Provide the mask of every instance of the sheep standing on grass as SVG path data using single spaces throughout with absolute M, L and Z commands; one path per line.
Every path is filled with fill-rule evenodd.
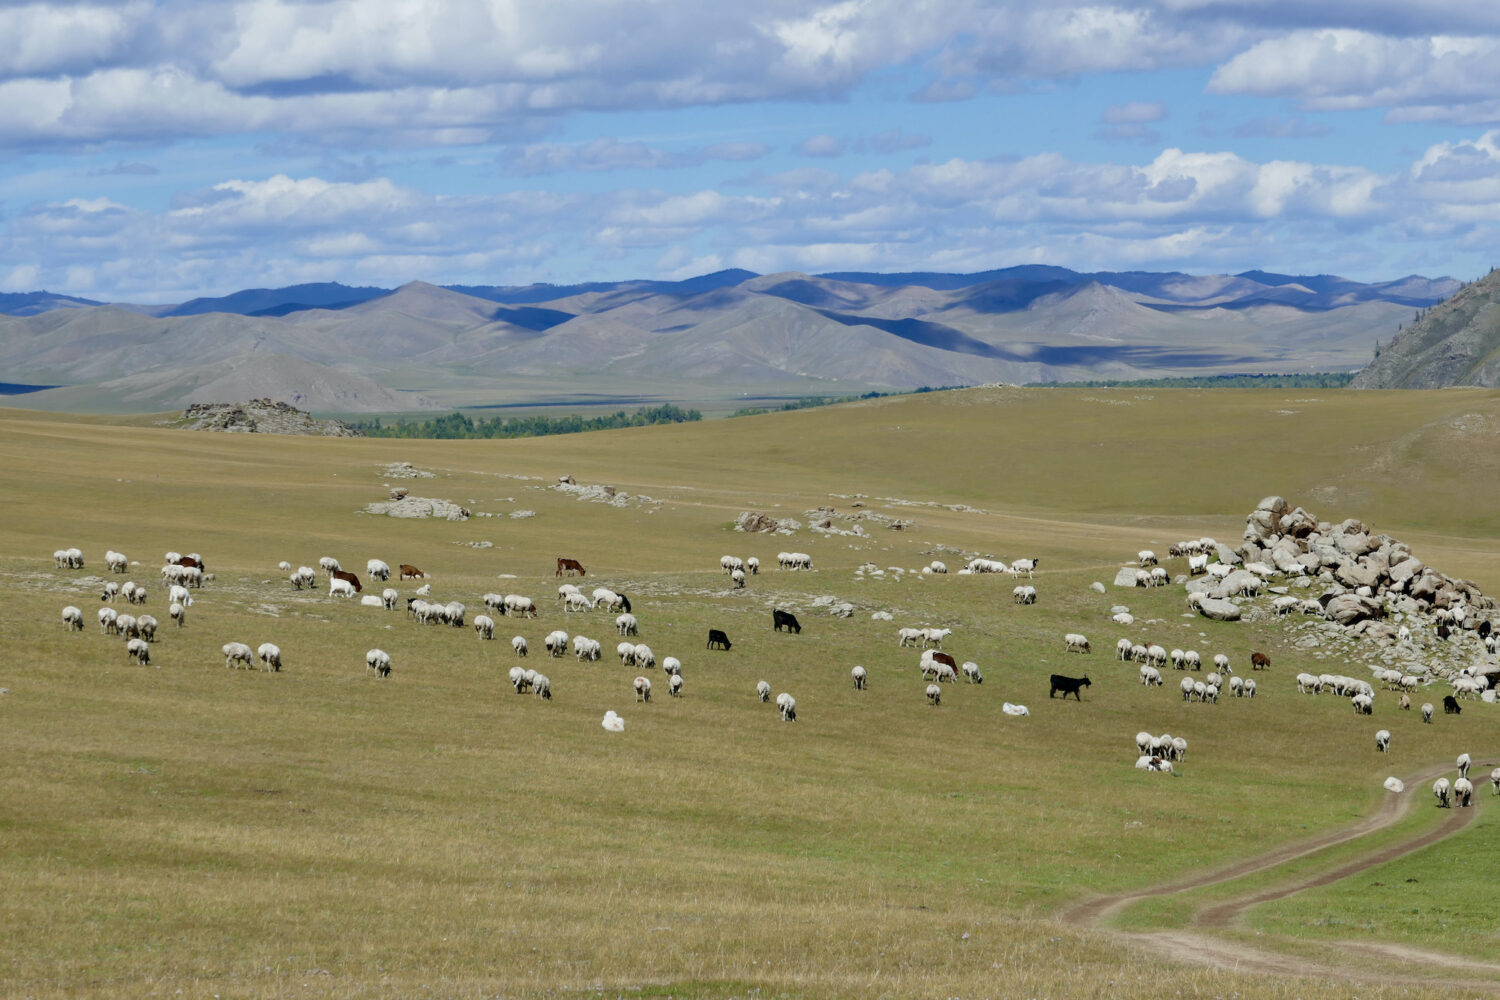
M 144 614 L 137 619 L 137 629 L 139 636 L 149 642 L 155 642 L 156 632 L 159 623 L 152 615 Z
M 150 646 L 145 640 L 138 638 L 132 638 L 127 643 L 127 654 L 130 659 L 142 665 L 150 665 Z
M 1500 795 L 1500 766 L 1491 771 L 1490 776 L 1493 788 L 1493 794 Z
M 101 602 L 109 603 L 113 603 L 120 593 L 120 585 L 116 582 L 111 581 L 105 583 L 101 592 L 100 598 Z
M 1472 782 L 1466 777 L 1460 777 L 1453 782 L 1453 791 L 1454 797 L 1458 805 L 1466 808 L 1471 806 L 1474 790 Z
M 1065 635 L 1065 647 L 1067 652 L 1091 653 L 1089 641 L 1085 636 L 1075 633 L 1069 633 Z
M 1385 753 L 1389 752 L 1389 747 L 1391 736 L 1390 732 L 1385 729 L 1380 729 L 1375 735 L 1375 743 L 1378 752 Z
M 637 702 L 645 703 L 650 701 L 651 687 L 652 687 L 650 679 L 644 676 L 637 676 L 634 680 L 633 685 Z
M 61 618 L 68 631 L 82 631 L 84 628 L 83 616 L 81 611 L 78 607 L 69 605 L 63 608 L 61 614 Z
M 796 722 L 796 699 L 788 693 L 783 692 L 777 695 L 776 701 L 782 722 Z
M 1448 808 L 1451 804 L 1451 786 L 1449 780 L 1445 777 L 1440 777 L 1433 783 L 1432 790 L 1440 808 Z
M 492 640 L 494 631 L 495 623 L 489 616 L 483 615 L 476 615 L 472 623 L 478 637 L 482 640 Z
M 282 656 L 280 647 L 268 642 L 262 644 L 258 647 L 257 654 L 264 668 L 269 671 L 279 672 L 282 667 Z
M 366 657 L 367 672 L 374 672 L 380 677 L 388 677 L 391 672 L 391 658 L 387 652 L 377 648 L 368 651 Z
M 978 665 L 971 661 L 965 661 L 961 667 L 962 672 L 965 678 L 969 683 L 978 684 L 982 684 L 983 680 L 983 676 Z
M 99 609 L 97 616 L 101 629 L 104 634 L 117 634 L 118 630 L 117 622 L 118 614 L 114 609 L 107 607 Z
M 517 635 L 512 638 L 511 643 L 513 649 L 517 656 L 522 657 L 527 656 L 528 650 L 528 643 L 524 636 Z
M 861 665 L 855 665 L 850 672 L 854 687 L 858 690 L 865 690 L 867 685 L 867 670 Z
M 638 635 L 638 622 L 635 616 L 629 613 L 623 613 L 615 618 L 615 624 L 618 634 L 622 636 L 629 635 Z
M 669 682 L 669 695 L 672 697 L 682 697 L 683 677 L 679 674 L 671 674 Z
M 762 680 L 757 683 L 756 690 L 758 700 L 763 703 L 769 702 L 770 698 L 771 687 L 767 681 Z
M 527 670 L 519 666 L 513 666 L 508 673 L 509 679 L 517 694 L 521 694 L 525 692 L 529 685 L 529 681 L 527 677 Z
M 550 685 L 550 679 L 545 675 L 538 673 L 533 673 L 530 681 L 533 693 L 535 696 L 543 700 L 551 700 L 552 695 Z
M 1461 753 L 1456 760 L 1456 766 L 1461 778 L 1466 778 L 1471 765 L 1471 756 L 1467 753 Z
M 935 707 L 940 705 L 942 689 L 940 685 L 935 683 L 927 685 L 926 690 L 926 696 L 929 703 Z
M 185 622 L 186 607 L 182 604 L 173 602 L 169 607 L 169 616 L 177 627 L 182 627 Z
M 1422 721 L 1427 724 L 1431 724 L 1435 710 L 1433 703 L 1424 703 L 1421 707 L 1421 711 Z
M 226 669 L 237 669 L 241 664 L 248 669 L 254 669 L 254 651 L 246 644 L 238 642 L 228 642 L 221 647 L 221 651 L 225 657 Z

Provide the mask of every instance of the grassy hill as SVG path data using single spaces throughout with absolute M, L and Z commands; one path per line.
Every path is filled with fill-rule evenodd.
M 1498 752 L 1493 705 L 1426 726 L 1382 692 L 1373 718 L 1356 717 L 1341 698 L 1296 695 L 1298 669 L 1366 675 L 1364 663 L 1321 660 L 1284 620 L 1218 624 L 1186 613 L 1181 589 L 1089 591 L 1142 549 L 1206 534 L 1234 542 L 1257 499 L 1276 492 L 1332 521 L 1354 516 L 1409 543 L 1429 563 L 1500 594 L 1500 514 L 1480 499 L 1500 489 L 1500 392 L 1358 393 L 1273 390 L 971 389 L 734 420 L 512 441 L 390 441 L 217 435 L 0 409 L 0 455 L 12 483 L 0 543 L 8 611 L 0 622 L 0 749 L 9 767 L 0 807 L 4 993 L 32 996 L 529 996 L 568 990 L 611 996 L 1348 996 L 1347 981 L 1216 970 L 1168 960 L 1059 918 L 1077 900 L 1216 866 L 1363 816 L 1382 795 L 1381 779 L 1471 751 L 1479 761 Z M 1414 856 L 1402 908 L 1445 908 L 1443 922 L 1393 918 L 1390 896 L 1345 891 L 1265 917 L 1269 938 L 1302 955 L 1338 956 L 1340 937 L 1368 935 L 1483 957 L 1494 954 L 1495 881 L 1441 859 L 1494 857 L 1500 834 L 1489 802 L 1462 837 Z M 497 641 L 290 588 L 276 562 L 315 564 L 325 554 L 361 574 L 369 556 L 423 567 L 437 596 L 481 614 L 486 591 L 527 594 L 542 608 L 539 620 L 497 619 Z M 167 622 L 158 566 L 166 549 L 201 552 L 213 574 L 179 630 L 166 623 L 144 669 L 94 623 L 105 548 L 123 550 L 151 594 L 143 610 Z M 1228 656 L 1247 675 L 1251 649 L 1272 655 L 1258 699 L 1189 705 L 1109 656 L 1121 634 Z M 557 556 L 583 561 L 586 580 L 627 592 L 655 655 L 682 659 L 686 695 L 635 704 L 610 614 L 564 615 L 555 598 Z M 948 650 L 983 667 L 984 685 L 950 685 L 938 709 L 925 704 L 914 651 L 896 647 L 897 626 L 951 626 Z M 1037 606 L 1014 605 L 1009 577 L 896 574 L 940 558 L 956 569 L 968 554 L 1040 557 Z M 462 504 L 477 515 L 465 522 L 393 519 L 360 511 L 393 486 Z M 1177 779 L 1134 771 L 1136 731 L 1186 736 L 1191 751 Z M 218 648 L 228 640 L 281 645 L 282 674 L 225 670 Z M 511 634 L 530 639 L 528 665 L 552 677 L 551 703 L 510 691 Z M 540 640 L 555 627 L 602 641 L 604 661 L 547 660 Z M 745 535 L 729 527 L 743 509 L 801 521 L 795 536 Z M 799 722 L 783 725 L 752 693 L 758 679 L 797 696 Z M 765 568 L 738 592 L 717 568 L 721 554 L 758 555 Z M 1082 703 L 1046 698 L 1050 672 L 1091 675 Z M 617 488 L 613 503 L 591 502 L 553 487 L 563 474 Z M 1426 987 L 1362 985 L 1360 995 L 1451 996 L 1438 971 Z M 73 544 L 86 552 L 85 570 L 57 570 L 49 553 Z M 779 549 L 812 553 L 812 573 L 775 570 Z M 1133 929 L 1172 923 L 1180 914 L 1160 906 L 1130 915 Z M 369 647 L 392 654 L 388 681 L 365 675 Z M 771 607 L 795 610 L 802 634 L 773 633 Z M 856 605 L 852 619 L 833 618 L 813 602 L 824 594 Z M 1381 725 L 1394 731 L 1394 756 L 1376 758 L 1369 737 Z M 71 602 L 85 611 L 85 631 L 65 633 L 58 612 Z M 1064 653 L 1067 631 L 1092 637 L 1092 657 Z M 732 652 L 703 649 L 709 626 L 729 632 Z M 810 533 L 819 506 L 847 536 Z M 392 479 L 397 461 L 434 473 L 432 478 Z M 626 717 L 623 735 L 600 729 L 607 708 Z M 1108 621 L 1115 602 L 1137 615 L 1129 629 Z M 872 676 L 864 693 L 848 683 L 856 662 Z M 1418 808 L 1404 829 L 1433 824 L 1435 810 Z M 1029 705 L 1029 719 L 1005 716 L 1004 701 Z M 916 522 L 898 532 L 870 514 Z

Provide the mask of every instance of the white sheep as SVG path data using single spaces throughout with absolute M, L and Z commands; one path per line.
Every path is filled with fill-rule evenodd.
M 1195 685 L 1202 682 L 1196 682 L 1190 677 L 1184 677 L 1180 684 L 1180 688 L 1184 702 L 1190 700 L 1194 695 L 1196 690 Z
M 1146 652 L 1145 663 L 1159 667 L 1164 667 L 1168 661 L 1168 651 L 1162 646 L 1158 644 L 1151 644 L 1146 647 Z
M 118 631 L 117 622 L 118 614 L 113 608 L 105 607 L 98 610 L 97 617 L 101 630 L 105 634 L 116 634 Z
M 280 647 L 270 642 L 260 644 L 257 650 L 257 655 L 265 670 L 279 672 L 282 667 L 282 655 Z
M 544 647 L 550 656 L 559 657 L 566 651 L 569 640 L 569 636 L 567 632 L 560 630 L 555 630 L 547 635 L 544 639 Z
M 769 702 L 770 698 L 771 687 L 767 681 L 762 680 L 757 683 L 756 690 L 758 700 L 763 703 Z
M 735 589 L 741 589 L 745 587 L 747 578 L 745 572 L 741 569 L 736 568 L 729 574 Z
M 904 647 L 908 645 L 915 646 L 919 645 L 923 636 L 923 629 L 909 628 L 900 628 L 898 631 L 898 646 Z
M 115 582 L 111 581 L 104 584 L 100 597 L 101 602 L 112 603 L 116 600 L 120 592 L 120 585 Z
M 922 648 L 926 648 L 929 643 L 941 650 L 943 640 L 952 634 L 952 629 L 946 628 L 924 628 L 922 631 Z
M 330 583 L 329 596 L 350 599 L 356 597 L 356 591 L 352 582 L 338 578 L 331 578 Z
M 1032 578 L 1034 571 L 1039 559 L 1033 558 L 1025 558 L 1012 561 L 1009 571 L 1012 576 L 1024 572 L 1028 578 Z
M 586 612 L 592 609 L 593 605 L 590 599 L 581 593 L 569 593 L 564 599 L 564 611 L 576 613 Z
M 552 694 L 550 686 L 550 679 L 545 675 L 533 672 L 530 678 L 530 685 L 535 696 L 543 700 L 551 700 Z
M 982 684 L 983 680 L 983 676 L 978 665 L 971 661 L 965 661 L 961 666 L 961 670 L 965 678 L 969 683 L 978 684 Z
M 1460 777 L 1453 782 L 1453 792 L 1455 800 L 1460 807 L 1471 807 L 1474 790 L 1472 782 L 1466 777 Z
M 137 620 L 137 629 L 139 636 L 149 642 L 154 642 L 158 623 L 157 619 L 148 614 L 142 614 Z
M 1138 554 L 1138 563 L 1142 566 L 1153 566 L 1157 564 L 1158 560 L 1156 554 L 1151 550 L 1141 550 Z
M 1150 569 L 1150 582 L 1153 587 L 1158 587 L 1167 585 L 1170 581 L 1170 576 L 1165 568 L 1157 566 Z
M 622 607 L 622 598 L 614 591 L 605 587 L 598 587 L 591 592 L 592 608 L 606 607 L 612 609 Z
M 777 695 L 776 702 L 783 722 L 796 722 L 796 699 L 785 691 Z
M 662 668 L 665 674 L 669 676 L 676 676 L 681 674 L 681 663 L 678 658 L 671 656 L 666 656 L 662 662 Z
M 929 703 L 935 707 L 940 705 L 942 689 L 939 683 L 927 684 L 926 691 L 926 696 Z
M 1188 560 L 1189 574 L 1194 576 L 1206 573 L 1208 569 L 1208 554 L 1196 554 L 1190 555 Z
M 1229 680 L 1228 686 L 1232 696 L 1239 697 L 1244 697 L 1245 693 L 1245 680 L 1238 676 L 1232 676 Z
M 413 592 L 418 596 L 425 597 L 431 595 L 431 583 L 425 584 L 418 588 Z
M 236 642 L 230 642 L 222 645 L 221 650 L 225 658 L 226 668 L 238 668 L 241 664 L 248 669 L 254 669 L 254 652 L 247 644 Z
M 186 609 L 184 605 L 174 602 L 169 607 L 169 616 L 177 627 L 182 627 L 185 622 L 185 617 Z
M 635 651 L 635 665 L 640 668 L 652 668 L 656 666 L 656 660 L 654 654 L 650 647 L 644 644 L 637 644 Z
M 387 652 L 377 648 L 373 648 L 367 652 L 366 657 L 367 672 L 373 672 L 382 677 L 390 676 L 391 668 L 391 658 Z
M 135 637 L 139 635 L 139 629 L 137 620 L 135 616 L 127 614 L 121 614 L 116 620 L 116 627 L 119 635 L 125 638 Z
M 1493 788 L 1493 794 L 1500 795 L 1500 766 L 1490 772 L 1490 778 Z
M 638 621 L 634 615 L 630 613 L 621 613 L 615 620 L 615 625 L 617 630 L 617 634 L 622 636 L 629 635 L 638 635 Z
M 1461 753 L 1456 760 L 1456 766 L 1461 778 L 1466 778 L 1471 766 L 1471 756 L 1467 753 Z
M 858 690 L 865 690 L 867 686 L 867 670 L 861 665 L 855 665 L 850 672 L 854 687 Z
M 525 657 L 528 653 L 528 643 L 524 636 L 516 635 L 511 639 L 511 643 L 513 650 L 518 657 Z
M 1212 661 L 1215 669 L 1222 673 L 1231 673 L 1230 664 L 1230 660 L 1227 655 L 1220 653 L 1213 656 Z
M 1123 662 L 1127 661 L 1131 658 L 1134 645 L 1129 638 L 1122 638 L 1117 641 L 1116 647 L 1117 653 L 1117 659 Z
M 635 644 L 628 642 L 622 642 L 617 645 L 617 654 L 622 665 L 629 666 L 634 665 Z
M 1091 651 L 1089 641 L 1085 636 L 1075 633 L 1069 633 L 1065 635 L 1065 647 L 1067 652 L 1090 653 Z
M 940 561 L 934 560 L 929 565 L 928 569 L 934 574 L 947 574 L 948 570 L 946 564 Z
M 1140 684 L 1147 686 L 1161 686 L 1163 683 L 1162 673 L 1156 668 L 1148 665 L 1143 665 L 1139 668 Z
M 756 557 L 748 557 L 745 562 L 745 569 L 752 575 L 757 575 L 760 567 L 760 560 Z
M 107 550 L 104 557 L 107 567 L 111 572 L 122 573 L 127 572 L 128 566 L 128 559 L 124 554 L 111 550 Z
M 1375 735 L 1375 743 L 1378 752 L 1384 753 L 1388 753 L 1391 737 L 1389 730 L 1381 729 Z
M 398 602 L 400 596 L 398 591 L 393 588 L 384 588 L 380 596 L 380 601 L 383 607 L 387 610 L 393 610 Z
M 68 631 L 82 631 L 84 627 L 82 611 L 78 607 L 69 605 L 62 608 L 61 618 Z
M 573 645 L 576 659 L 580 662 L 591 662 L 599 660 L 602 654 L 601 644 L 596 640 L 579 635 L 574 638 Z
M 341 566 L 338 560 L 329 556 L 324 556 L 319 558 L 318 562 L 325 574 L 330 574 L 334 571 L 341 571 Z
M 291 574 L 289 578 L 295 589 L 300 590 L 314 588 L 316 581 L 316 574 L 312 567 L 303 565 L 295 573 Z
M 138 638 L 132 638 L 127 643 L 127 654 L 130 659 L 142 665 L 150 665 L 150 646 L 145 640 Z
M 367 561 L 367 574 L 370 578 L 384 581 L 388 581 L 391 571 L 389 565 L 381 560 L 372 558 Z
M 173 584 L 169 586 L 168 597 L 168 602 L 182 603 L 185 607 L 189 607 L 195 602 L 187 588 L 179 584 Z
M 485 615 L 476 615 L 473 620 L 472 624 L 477 635 L 482 640 L 492 640 L 495 626 L 493 619 Z
M 281 560 L 278 565 L 278 569 L 283 572 L 290 572 L 293 568 L 290 562 L 285 560 Z
M 504 597 L 502 613 L 509 616 L 534 618 L 538 616 L 538 611 L 533 601 L 529 598 L 522 595 L 509 594 Z
M 1351 696 L 1351 704 L 1357 714 L 1370 715 L 1373 710 L 1373 697 L 1362 692 Z
M 741 558 L 731 555 L 723 555 L 720 561 L 721 570 L 727 574 L 731 574 L 737 570 L 743 571 L 745 563 Z
M 683 684 L 683 677 L 679 674 L 671 674 L 669 681 L 669 696 L 676 697 L 681 697 Z
M 651 687 L 652 687 L 650 679 L 644 676 L 637 676 L 634 680 L 633 685 L 637 702 L 650 702 Z

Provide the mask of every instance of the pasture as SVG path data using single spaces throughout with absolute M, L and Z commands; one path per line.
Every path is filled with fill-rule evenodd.
M 1352 516 L 1408 543 L 1424 561 L 1500 596 L 1500 392 L 972 389 L 735 420 L 512 441 L 392 441 L 218 435 L 0 409 L 3 468 L 0 748 L 8 765 L 0 810 L 0 991 L 13 996 L 380 996 L 971 997 L 1348 996 L 1346 940 L 1367 938 L 1480 957 L 1500 951 L 1492 893 L 1500 835 L 1486 778 L 1475 821 L 1453 837 L 1366 874 L 1256 909 L 1205 948 L 1251 938 L 1304 964 L 1270 976 L 1155 948 L 1064 915 L 1080 902 L 1214 869 L 1367 817 L 1385 795 L 1380 782 L 1456 756 L 1500 764 L 1500 707 L 1478 704 L 1427 727 L 1381 691 L 1372 717 L 1357 717 L 1343 698 L 1296 694 L 1299 669 L 1369 676 L 1364 663 L 1321 660 L 1272 619 L 1220 625 L 1186 611 L 1182 586 L 1091 592 L 1138 552 L 1206 534 L 1234 545 L 1256 500 L 1275 492 L 1333 522 Z M 531 596 L 539 619 L 496 618 L 496 640 L 327 595 L 293 590 L 277 561 L 313 565 L 325 554 L 364 577 L 366 558 L 419 565 L 434 599 L 463 601 L 471 621 L 489 591 Z M 1111 650 L 1119 637 L 1227 655 L 1245 677 L 1252 649 L 1271 654 L 1257 698 L 1183 703 L 1169 667 L 1164 688 L 1147 690 Z M 636 704 L 610 613 L 564 614 L 553 570 L 563 555 L 588 568 L 579 585 L 624 591 L 657 658 L 681 658 L 685 695 L 669 699 L 660 669 L 650 704 Z M 144 668 L 94 622 L 107 547 L 127 553 L 162 629 Z M 1360 959 L 1361 996 L 1433 996 L 1500 989 L 1500 971 L 1420 961 L 1415 980 L 1382 985 L 1381 958 Z M 899 626 L 951 627 L 944 649 L 983 668 L 983 685 L 945 684 L 940 708 L 927 705 L 915 650 L 896 645 Z M 167 622 L 162 553 L 199 551 L 212 573 L 180 629 Z M 360 513 L 395 486 L 464 505 L 477 516 L 458 522 Z M 1137 730 L 1185 736 L 1190 748 L 1177 777 L 1134 770 Z M 1175 897 L 1122 910 L 1114 925 L 1134 933 L 1183 925 L 1186 904 Z M 279 644 L 282 673 L 225 669 L 221 644 Z M 971 555 L 1041 559 L 1034 580 L 954 573 Z M 546 658 L 541 638 L 558 627 L 603 643 L 601 662 Z M 1441 820 L 1422 782 L 1408 811 L 1370 843 L 1421 833 Z M 552 678 L 551 702 L 513 693 L 505 675 L 518 662 Z M 784 724 L 753 692 L 759 679 L 796 696 L 798 722 Z M 802 523 L 792 536 L 734 532 L 745 510 Z M 763 569 L 738 590 L 718 567 L 722 554 L 759 557 Z M 1080 701 L 1047 698 L 1051 673 L 1091 676 Z M 618 490 L 610 504 L 554 488 L 563 474 Z M 58 570 L 49 554 L 72 544 L 85 551 L 84 570 Z M 778 550 L 809 552 L 812 571 L 777 570 Z M 366 649 L 390 652 L 390 678 L 366 674 Z M 802 633 L 772 632 L 773 607 L 796 613 Z M 65 632 L 58 613 L 68 603 L 84 610 L 84 632 Z M 1092 655 L 1064 652 L 1065 632 L 1087 634 Z M 1038 587 L 1036 606 L 1012 603 L 1017 581 Z M 855 606 L 846 620 L 814 602 L 825 595 Z M 734 648 L 705 650 L 708 629 L 724 629 Z M 1394 752 L 1377 756 L 1370 737 L 1390 728 Z M 842 532 L 811 532 L 820 506 Z M 625 717 L 623 734 L 600 728 L 607 709 Z M 1112 624 L 1112 604 L 1129 605 L 1135 625 Z M 1333 861 L 1359 855 L 1360 841 L 1329 848 Z M 520 662 L 507 640 L 526 635 L 532 652 Z M 399 461 L 433 477 L 391 479 Z M 904 573 L 937 559 L 949 575 Z M 855 663 L 868 669 L 867 691 L 849 681 Z M 871 514 L 915 522 L 899 532 Z

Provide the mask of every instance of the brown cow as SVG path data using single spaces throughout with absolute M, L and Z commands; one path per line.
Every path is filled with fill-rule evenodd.
M 568 575 L 575 572 L 581 577 L 586 575 L 584 568 L 577 560 L 560 557 L 557 560 L 557 565 L 556 576 Z
M 426 578 L 427 574 L 420 570 L 416 567 L 408 564 L 400 564 L 399 569 L 399 579 L 414 578 Z
M 358 577 L 353 573 L 340 570 L 332 570 L 329 575 L 333 579 L 338 579 L 347 581 L 352 585 L 357 593 L 362 592 L 362 585 Z

